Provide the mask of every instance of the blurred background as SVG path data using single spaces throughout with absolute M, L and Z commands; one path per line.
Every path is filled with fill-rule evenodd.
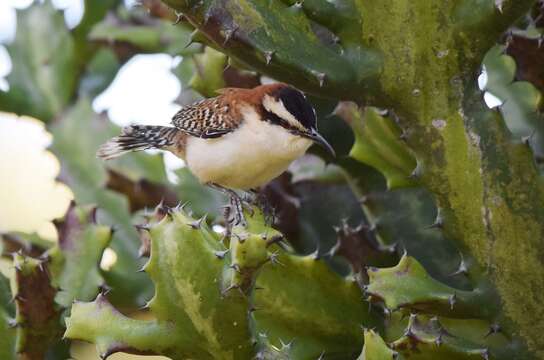
M 132 124 L 167 124 L 179 108 L 204 96 L 213 96 L 218 88 L 229 86 L 252 87 L 262 82 L 272 81 L 233 63 L 224 55 L 206 46 L 192 42 L 191 29 L 177 22 L 177 15 L 158 0 L 129 1 L 55 0 L 48 1 L 2 0 L 0 4 L 0 203 L 0 231 L 2 235 L 0 269 L 6 277 L 14 277 L 10 254 L 18 250 L 35 256 L 55 246 L 59 236 L 53 221 L 65 214 L 71 202 L 98 205 L 97 222 L 115 226 L 114 238 L 99 259 L 100 279 L 113 289 L 110 297 L 115 306 L 136 317 L 147 317 L 146 313 L 137 310 L 152 297 L 152 286 L 146 275 L 136 272 L 145 261 L 137 257 L 141 239 L 132 224 L 139 222 L 161 201 L 170 206 L 189 200 L 196 217 L 208 213 L 210 221 L 218 218 L 222 197 L 198 184 L 179 159 L 168 153 L 149 152 L 128 156 L 105 164 L 94 157 L 97 147 L 107 139 L 118 134 L 121 126 Z M 292 165 L 290 173 L 277 180 L 265 190 L 281 210 L 279 226 L 300 253 L 328 253 L 335 244 L 333 227 L 345 221 L 356 225 L 365 221 L 357 199 L 335 165 L 328 165 L 318 156 L 310 154 Z M 538 87 L 543 89 L 544 49 L 519 40 L 509 53 L 518 60 L 529 56 L 527 67 L 517 69 L 517 79 L 530 79 L 533 84 L 510 86 L 516 70 L 515 62 L 498 46 L 490 51 L 479 79 L 488 106 L 495 107 L 506 101 L 503 111 L 511 130 L 521 137 L 529 135 L 536 153 L 543 156 L 542 122 L 537 119 Z M 349 126 L 330 115 L 336 103 L 312 97 L 318 111 L 320 126 L 326 135 L 334 130 L 333 145 L 341 156 L 347 154 L 354 140 Z M 410 207 L 421 208 L 428 225 L 432 222 L 436 211 L 428 195 L 421 190 L 406 190 L 412 198 L 410 205 L 391 206 L 390 222 L 401 222 Z M 75 359 L 98 359 L 93 345 L 77 343 L 58 351 Z M 424 264 L 429 268 L 445 265 L 454 269 L 457 259 L 451 259 L 451 249 L 444 248 L 443 256 L 421 257 L 437 264 Z M 380 174 L 368 167 L 364 172 L 385 190 L 385 184 Z M 111 359 L 137 359 L 134 355 L 116 354 Z M 425 239 L 418 246 L 425 253 Z M 324 204 L 332 204 L 333 212 L 328 211 Z M 223 227 L 216 225 L 213 229 L 221 233 Z M 530 37 L 530 25 L 523 36 Z

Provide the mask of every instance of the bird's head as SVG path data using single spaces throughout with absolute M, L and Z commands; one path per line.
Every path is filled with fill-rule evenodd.
M 281 84 L 267 85 L 262 98 L 262 104 L 264 111 L 264 119 L 272 124 L 277 125 L 282 127 L 294 135 L 310 139 L 324 148 L 334 157 L 335 152 L 331 145 L 327 142 L 323 136 L 318 133 L 315 110 L 302 92 L 286 84 Z

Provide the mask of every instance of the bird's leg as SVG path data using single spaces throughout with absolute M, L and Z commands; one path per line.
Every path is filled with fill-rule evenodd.
M 244 204 L 247 204 L 247 199 L 243 199 L 240 195 L 233 190 L 224 187 L 214 183 L 208 183 L 207 185 L 212 188 L 228 196 L 229 198 L 229 203 L 228 210 L 225 210 L 224 214 L 225 218 L 225 222 L 227 226 L 226 230 L 226 234 L 230 235 L 233 226 L 240 225 L 244 226 L 248 226 L 247 225 L 243 211 Z

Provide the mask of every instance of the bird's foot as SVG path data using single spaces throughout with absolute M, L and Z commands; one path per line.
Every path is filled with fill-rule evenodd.
M 245 209 L 252 217 L 254 215 L 253 200 L 251 196 L 247 194 L 241 195 L 234 191 L 214 183 L 209 183 L 208 186 L 221 192 L 229 197 L 229 204 L 224 207 L 223 217 L 224 217 L 226 229 L 224 239 L 229 238 L 232 234 L 232 228 L 235 226 L 241 226 L 246 227 L 247 223 L 244 212 Z

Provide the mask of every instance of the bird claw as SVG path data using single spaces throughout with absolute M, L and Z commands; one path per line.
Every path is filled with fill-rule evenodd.
M 244 209 L 244 204 L 241 198 L 237 195 L 231 195 L 230 200 L 230 205 L 233 217 L 232 219 L 226 219 L 224 220 L 232 224 L 230 225 L 246 227 L 247 225 L 243 211 Z

